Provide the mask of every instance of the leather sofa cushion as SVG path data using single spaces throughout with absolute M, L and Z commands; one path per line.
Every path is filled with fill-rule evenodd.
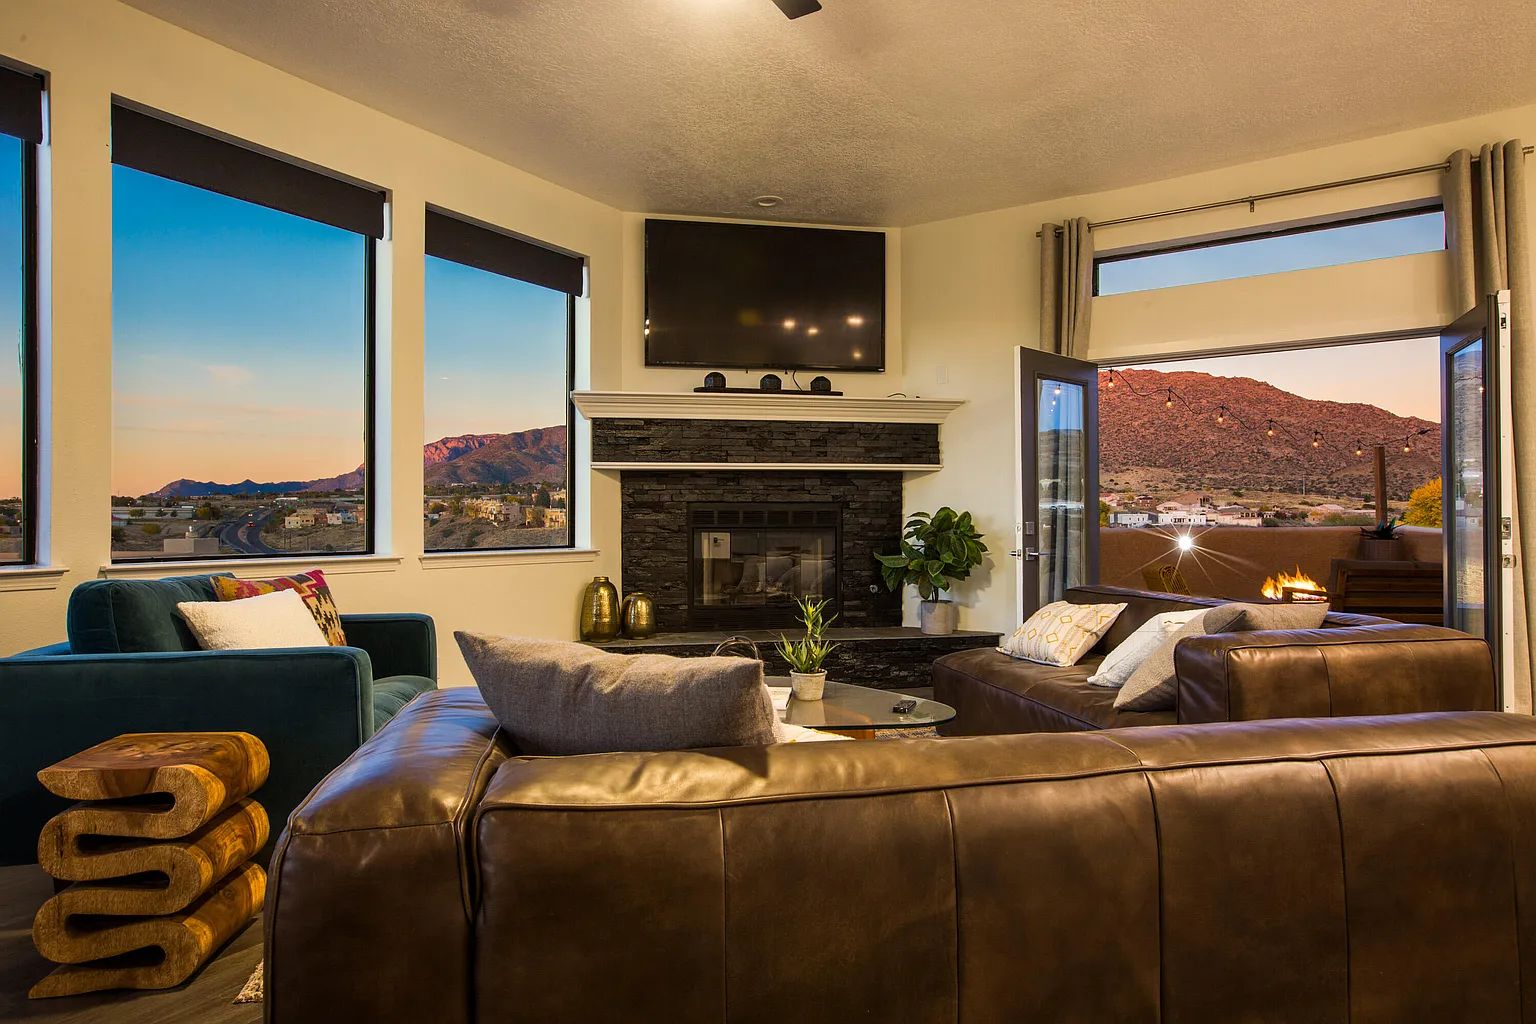
M 100 654 L 199 651 L 200 646 L 176 610 L 180 602 L 210 602 L 216 600 L 211 575 L 200 575 L 149 580 L 89 580 L 75 587 L 70 596 L 67 614 L 67 631 L 73 654 Z
M 936 688 L 941 667 L 945 677 L 942 692 L 936 691 L 936 697 L 954 704 L 962 713 L 955 730 L 945 729 L 946 734 L 965 732 L 964 719 L 974 704 L 1012 706 L 1025 715 L 1042 719 L 1032 723 L 1039 730 L 1073 731 L 1175 723 L 1177 714 L 1171 710 L 1144 712 L 1115 709 L 1114 704 L 1118 690 L 1087 683 L 1103 659 L 1091 656 L 1072 666 L 1058 667 L 1018 661 L 987 647 L 948 654 L 935 665 Z

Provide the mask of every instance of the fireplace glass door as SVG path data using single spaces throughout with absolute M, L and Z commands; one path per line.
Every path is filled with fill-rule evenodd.
M 689 623 L 693 628 L 758 628 L 791 627 L 796 624 L 796 602 L 803 597 L 830 600 L 829 612 L 838 611 L 838 564 L 840 508 L 830 504 L 801 504 L 785 505 L 754 503 L 691 506 L 689 511 L 691 540 Z

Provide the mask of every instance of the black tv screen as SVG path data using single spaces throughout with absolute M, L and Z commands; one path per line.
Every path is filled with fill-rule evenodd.
M 884 369 L 885 241 L 881 232 L 648 219 L 645 226 L 646 365 L 720 368 L 879 371 Z

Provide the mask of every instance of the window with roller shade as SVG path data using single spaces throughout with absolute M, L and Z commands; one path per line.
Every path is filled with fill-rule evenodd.
M 582 258 L 441 212 L 429 209 L 426 227 L 425 411 L 428 442 L 424 452 L 424 532 L 427 551 L 502 550 L 572 546 L 574 506 L 570 457 L 574 301 L 583 291 L 584 265 Z
M 384 232 L 383 192 L 124 105 L 113 106 L 114 416 L 112 551 L 116 561 L 366 553 L 373 549 L 371 528 L 375 242 Z
M 0 362 L 0 566 L 28 565 L 38 561 L 39 385 L 37 374 L 37 147 L 43 139 L 43 79 L 37 75 L 0 67 L 0 337 L 4 338 L 5 356 Z

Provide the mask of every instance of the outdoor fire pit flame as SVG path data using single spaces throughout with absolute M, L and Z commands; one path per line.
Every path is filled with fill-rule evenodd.
M 1273 600 L 1306 601 L 1327 601 L 1327 594 L 1323 587 L 1300 570 L 1298 565 L 1294 574 L 1283 571 L 1265 579 L 1261 592 L 1264 597 Z

